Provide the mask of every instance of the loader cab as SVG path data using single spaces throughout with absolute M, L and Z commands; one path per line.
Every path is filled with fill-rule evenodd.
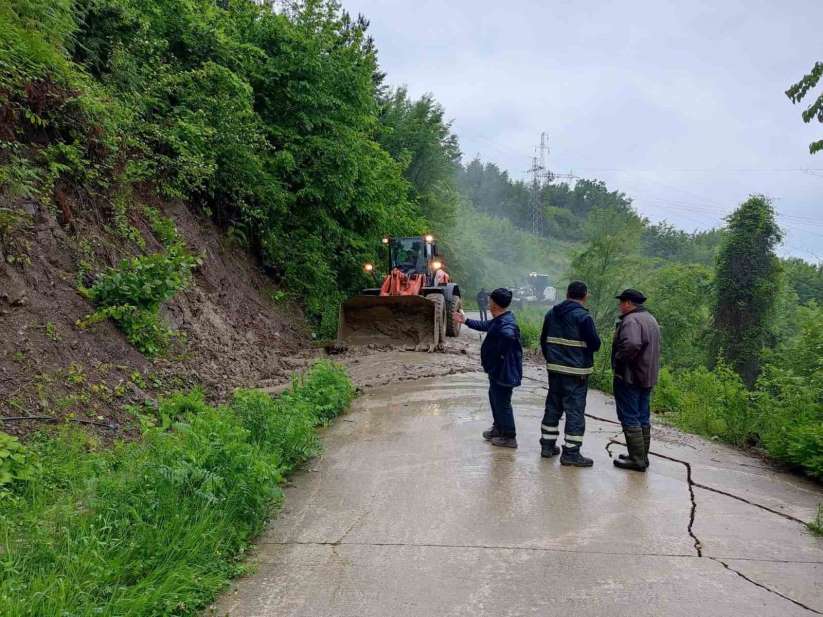
M 430 261 L 437 255 L 437 248 L 431 236 L 415 236 L 413 237 L 395 237 L 389 239 L 389 273 L 396 267 L 406 274 L 418 273 L 423 274 L 428 274 Z

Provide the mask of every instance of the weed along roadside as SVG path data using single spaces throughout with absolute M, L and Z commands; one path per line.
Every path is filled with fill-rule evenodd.
M 226 406 L 211 407 L 197 391 L 173 395 L 160 402 L 155 416 L 144 418 L 142 440 L 103 447 L 87 432 L 66 426 L 54 434 L 37 434 L 25 448 L 14 441 L 0 443 L 0 452 L 11 454 L 0 459 L 0 531 L 3 575 L 0 581 L 0 614 L 6 617 L 109 614 L 134 616 L 195 615 L 223 588 L 228 580 L 244 571 L 242 555 L 283 497 L 279 486 L 286 475 L 321 449 L 315 428 L 330 422 L 348 407 L 356 393 L 343 367 L 320 360 L 294 382 L 291 388 L 276 398 L 257 390 L 238 390 Z

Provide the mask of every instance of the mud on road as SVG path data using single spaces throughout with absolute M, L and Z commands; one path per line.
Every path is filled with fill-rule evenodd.
M 214 608 L 216 614 L 234 616 L 359 616 L 554 615 L 759 615 L 789 616 L 823 614 L 823 539 L 812 536 L 803 524 L 823 499 L 820 486 L 780 472 L 745 453 L 664 427 L 654 427 L 652 466 L 646 475 L 615 470 L 610 459 L 623 450 L 612 398 L 594 390 L 589 397 L 585 452 L 596 460 L 594 469 L 565 468 L 539 456 L 539 429 L 545 393 L 545 373 L 539 365 L 527 366 L 526 379 L 514 398 L 520 449 L 494 449 L 479 436 L 489 422 L 485 376 L 478 371 L 479 334 L 468 331 L 442 354 L 369 350 L 350 351 L 341 358 L 362 391 L 351 411 L 325 432 L 326 453 L 293 478 L 282 512 L 262 537 L 255 553 L 256 573 L 238 582 Z

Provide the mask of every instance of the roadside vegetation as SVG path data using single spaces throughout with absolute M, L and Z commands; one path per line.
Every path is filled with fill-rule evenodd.
M 275 399 L 260 391 L 238 391 L 227 405 L 213 408 L 197 391 L 170 396 L 154 408 L 140 409 L 144 429 L 141 440 L 107 447 L 83 431 L 66 427 L 57 435 L 37 437 L 26 446 L 6 436 L 0 442 L 0 532 L 4 575 L 0 580 L 0 613 L 6 617 L 121 615 L 139 616 L 196 615 L 232 577 L 243 571 L 242 555 L 282 497 L 279 486 L 290 471 L 320 450 L 315 427 L 327 423 L 348 407 L 355 391 L 341 368 L 321 361 L 294 382 L 291 389 Z
M 779 260 L 773 252 L 781 237 L 770 202 L 762 196 L 753 196 L 728 217 L 726 229 L 694 239 L 716 238 L 714 267 L 689 257 L 694 237 L 669 229 L 670 258 L 650 258 L 642 254 L 642 239 L 649 225 L 634 213 L 611 209 L 597 212 L 586 223 L 586 243 L 573 259 L 567 278 L 579 278 L 589 283 L 592 295 L 589 306 L 605 344 L 597 356 L 592 385 L 611 391 L 610 346 L 616 312 L 615 293 L 626 287 L 640 288 L 649 298 L 647 306 L 660 322 L 664 341 L 660 382 L 654 393 L 653 407 L 665 420 L 685 430 L 740 446 L 760 448 L 775 460 L 794 467 L 817 479 L 823 479 L 823 270 L 796 259 Z M 542 314 L 532 310 L 519 315 L 525 343 L 537 349 Z
M 88 219 L 129 246 L 128 257 L 102 268 L 87 254 L 66 277 L 91 304 L 80 328 L 110 319 L 145 357 L 165 356 L 175 336 L 162 317 L 162 306 L 190 285 L 201 256 L 151 204 L 181 204 L 223 229 L 233 249 L 247 251 L 277 285 L 274 300 L 297 299 L 317 338 L 334 336 L 339 301 L 370 282 L 361 266 L 378 262 L 382 236 L 436 233 L 451 277 L 471 296 L 479 287 L 514 286 L 531 270 L 557 276 L 558 288 L 572 276 L 588 281 L 593 291 L 592 311 L 607 344 L 598 356 L 595 384 L 609 388 L 608 347 L 616 291 L 630 285 L 644 290 L 664 329 L 664 369 L 654 406 L 682 428 L 738 444 L 764 448 L 770 455 L 823 479 L 823 270 L 798 260 L 777 260 L 772 249 L 780 237 L 768 201 L 753 197 L 729 221 L 728 229 L 691 234 L 639 218 L 627 196 L 594 179 L 533 187 L 478 159 L 465 164 L 444 110 L 431 95 L 412 100 L 404 89 L 388 86 L 364 17 L 354 18 L 333 0 L 275 2 L 194 0 L 0 0 L 0 258 L 21 273 L 31 263 L 17 238 L 33 219 L 25 205 L 44 207 L 78 246 L 92 248 L 79 222 Z M 320 362 L 277 399 L 253 390 L 240 390 L 222 407 L 195 390 L 127 407 L 143 428 L 137 439 L 105 442 L 67 421 L 22 443 L 0 431 L 0 614 L 4 616 L 195 615 L 242 568 L 242 554 L 281 497 L 278 486 L 286 474 L 319 450 L 315 427 L 336 417 L 353 399 L 352 385 L 337 366 Z M 88 381 L 74 361 L 59 377 L 79 390 L 64 402 L 88 412 L 94 397 L 119 412 L 126 388 L 144 394 L 139 373 L 112 388 Z M 524 342 L 537 346 L 543 312 L 529 309 L 520 316 Z M 55 384 L 37 374 L 38 396 L 47 401 Z M 50 320 L 40 326 L 56 347 L 62 334 Z M 799 101 L 820 75 L 816 72 L 790 96 Z M 531 216 L 537 202 L 542 223 L 535 234 Z M 139 228 L 143 221 L 150 227 L 156 244 Z M 15 414 L 32 412 L 16 402 Z
M 812 533 L 818 536 L 823 536 L 823 504 L 819 504 L 818 507 L 816 516 L 814 520 L 809 522 L 807 526 Z

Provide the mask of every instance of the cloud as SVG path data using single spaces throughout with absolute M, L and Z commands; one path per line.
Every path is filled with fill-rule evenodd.
M 783 251 L 814 260 L 815 248 L 823 243 L 823 177 L 804 173 L 802 169 L 823 169 L 823 155 L 810 157 L 807 144 L 823 135 L 823 127 L 802 124 L 799 106 L 793 106 L 782 92 L 821 58 L 818 25 L 823 22 L 823 4 L 817 0 L 790 0 L 778 3 L 767 0 L 632 0 L 627 2 L 572 0 L 493 2 L 486 0 L 421 1 L 343 0 L 346 10 L 367 15 L 390 84 L 407 86 L 414 97 L 430 91 L 444 105 L 468 159 L 478 154 L 521 177 L 528 167 L 541 131 L 550 133 L 551 169 L 602 179 L 633 197 L 639 211 L 653 220 L 667 219 L 687 229 L 715 226 L 749 194 L 762 193 L 773 197 L 788 235 Z

